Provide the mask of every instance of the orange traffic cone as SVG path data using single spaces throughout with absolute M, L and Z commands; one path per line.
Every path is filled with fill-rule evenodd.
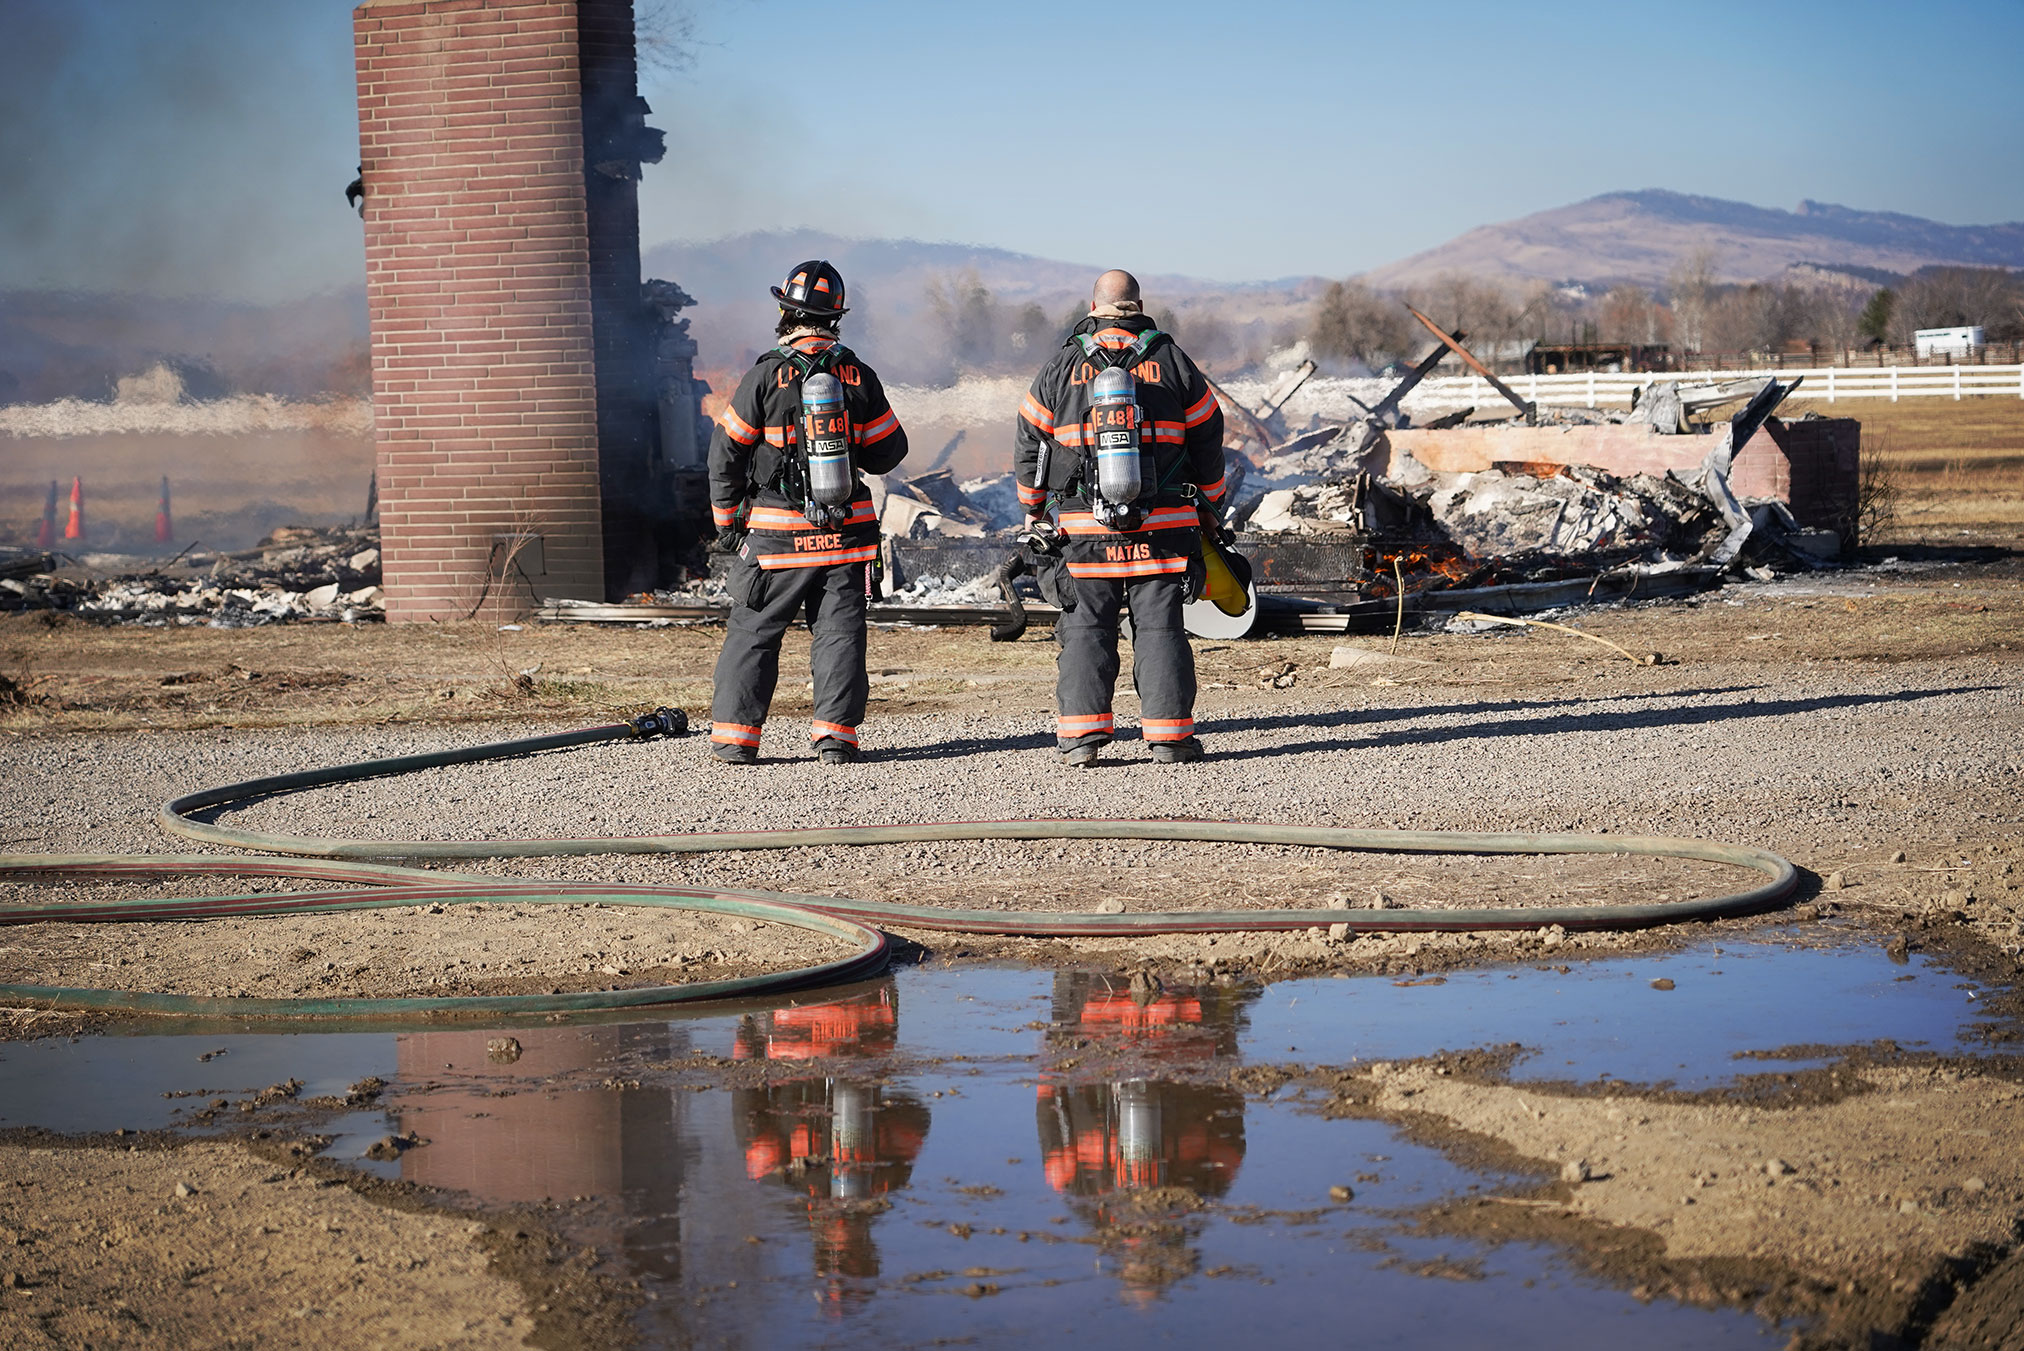
M 169 544 L 173 537 L 169 481 L 164 475 L 161 482 L 161 492 L 155 528 L 155 537 L 157 544 Z
M 74 478 L 70 495 L 69 514 L 63 536 L 66 541 L 81 542 L 84 538 L 83 496 L 80 476 Z
M 55 540 L 55 516 L 58 498 L 59 486 L 57 481 L 51 480 L 35 548 L 46 549 L 53 547 Z

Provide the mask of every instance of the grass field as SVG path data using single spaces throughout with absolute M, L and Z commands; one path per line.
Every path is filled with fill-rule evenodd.
M 1795 418 L 1808 411 L 1861 421 L 1864 457 L 1875 456 L 1888 480 L 1897 488 L 1896 519 L 1876 542 L 1958 541 L 1962 535 L 2012 541 L 2024 525 L 2024 399 L 1980 397 L 1960 400 L 1921 398 L 1892 403 L 1880 399 L 1832 403 L 1795 399 L 1779 410 L 1782 417 Z

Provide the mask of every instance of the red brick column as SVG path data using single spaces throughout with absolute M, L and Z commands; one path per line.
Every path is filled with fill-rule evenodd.
M 552 597 L 604 598 L 596 396 L 585 193 L 576 0 L 367 0 L 353 12 L 363 172 L 375 430 L 387 615 L 393 621 L 463 618 L 501 567 L 500 536 L 539 534 L 540 548 L 520 555 L 530 579 L 494 580 L 486 613 Z

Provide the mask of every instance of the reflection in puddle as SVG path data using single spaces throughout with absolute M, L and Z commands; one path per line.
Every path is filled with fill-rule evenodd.
M 889 1193 L 906 1187 L 929 1131 L 930 1111 L 914 1093 L 890 1089 L 865 1073 L 851 1073 L 849 1057 L 865 1058 L 893 1052 L 898 1037 L 898 993 L 890 982 L 872 992 L 836 1002 L 775 1010 L 739 1020 L 733 1052 L 737 1059 L 822 1062 L 831 1072 L 732 1091 L 733 1115 L 747 1178 L 785 1187 L 800 1200 L 813 1243 L 813 1269 L 826 1303 L 855 1305 L 867 1301 L 882 1270 L 872 1231 L 875 1218 L 890 1208 Z
M 1198 1065 L 1235 1054 L 1240 1010 L 1256 993 L 1222 986 L 1167 990 L 1087 973 L 1056 973 L 1048 1066 L 1038 1087 L 1037 1120 L 1046 1182 L 1066 1197 L 1113 1263 L 1119 1279 L 1134 1299 L 1146 1299 L 1199 1269 L 1195 1244 L 1203 1202 L 1227 1195 L 1244 1157 L 1244 1100 L 1241 1091 L 1225 1086 L 1139 1078 L 1110 1082 L 1073 1082 L 1067 1052 L 1102 1037 L 1158 1063 Z
M 242 1120 L 236 1102 L 291 1076 L 320 1096 L 372 1075 L 389 1081 L 381 1098 L 339 1118 L 331 1158 L 498 1204 L 563 1203 L 570 1229 L 646 1294 L 640 1328 L 648 1345 L 898 1345 L 956 1336 L 976 1345 L 1024 1345 L 1036 1328 L 1072 1326 L 1079 1337 L 1255 1340 L 1257 1331 L 1341 1341 L 1348 1307 L 1360 1342 L 1518 1347 L 1763 1345 L 1771 1330 L 1747 1315 L 1643 1302 L 1580 1276 L 1547 1249 L 1417 1239 L 1400 1219 L 1420 1204 L 1501 1180 L 1464 1170 L 1379 1121 L 1327 1120 L 1285 1097 L 1245 1097 L 1245 1063 L 1337 1063 L 1520 1040 L 1537 1050 L 1518 1073 L 1712 1083 L 1765 1067 L 1730 1059 L 1739 1049 L 1884 1038 L 1954 1050 L 1978 1009 L 1943 969 L 1894 967 L 1875 949 L 1820 951 L 1740 944 L 1580 967 L 1452 973 L 1446 985 L 1399 988 L 1383 978 L 1165 988 L 1087 973 L 919 968 L 808 1003 L 701 1012 L 634 1024 L 545 1024 L 416 1032 L 163 1033 L 0 1045 L 0 1125 L 91 1131 L 186 1123 L 194 1102 L 234 1099 L 219 1124 Z M 411 1130 L 426 1143 L 382 1164 L 354 1160 L 377 1135 Z M 1332 1185 L 1355 1183 L 1352 1203 L 1331 1200 Z M 1662 969 L 1677 989 L 1651 989 Z
M 396 1067 L 388 1092 L 395 1102 L 394 1129 L 414 1132 L 428 1143 L 399 1154 L 398 1176 L 419 1185 L 460 1191 L 495 1205 L 623 1196 L 637 1222 L 615 1230 L 596 1220 L 580 1236 L 599 1246 L 617 1246 L 641 1279 L 680 1280 L 680 1201 L 685 1175 L 694 1160 L 687 1094 L 555 1086 L 624 1057 L 645 1056 L 663 1060 L 688 1053 L 688 1030 L 661 1023 L 599 1027 L 539 1027 L 514 1030 L 508 1060 L 492 1048 L 499 1034 L 480 1030 L 396 1035 Z

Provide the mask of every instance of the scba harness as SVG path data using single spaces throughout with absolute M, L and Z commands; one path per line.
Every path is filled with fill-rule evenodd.
M 1088 382 L 1090 407 L 1075 427 L 1073 446 L 1059 432 L 1042 442 L 1035 482 L 1043 488 L 1089 498 L 1094 519 L 1115 531 L 1133 531 L 1144 521 L 1144 505 L 1167 486 L 1146 458 L 1146 412 L 1138 402 L 1136 372 L 1168 334 L 1149 328 L 1128 345 L 1113 348 L 1088 334 L 1071 334 L 1070 345 L 1078 345 L 1087 361 L 1102 364 Z M 1073 456 L 1058 485 L 1053 480 L 1051 456 L 1056 444 Z
M 837 342 L 817 353 L 808 354 L 783 344 L 774 350 L 799 373 L 797 405 L 791 423 L 796 433 L 796 444 L 783 447 L 778 471 L 766 487 L 802 504 L 802 513 L 812 526 L 839 527 L 850 517 L 855 476 L 850 455 L 850 425 L 842 383 L 831 370 L 846 349 Z

